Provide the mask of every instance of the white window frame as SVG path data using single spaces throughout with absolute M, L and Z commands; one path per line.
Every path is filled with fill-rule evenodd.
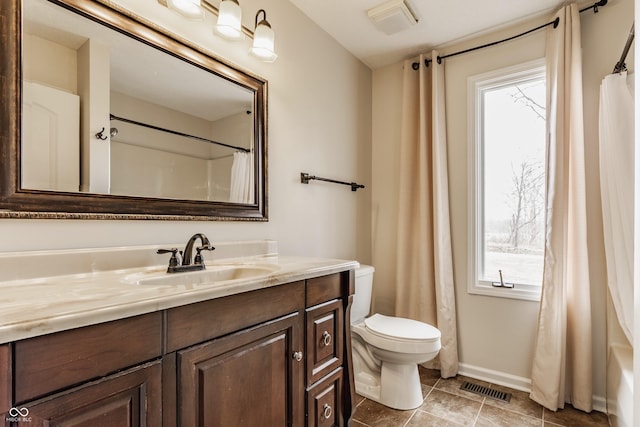
M 534 285 L 517 284 L 514 288 L 504 288 L 492 286 L 491 282 L 479 280 L 479 259 L 482 254 L 478 249 L 478 243 L 482 241 L 482 208 L 479 197 L 483 190 L 482 176 L 478 176 L 483 154 L 483 125 L 482 95 L 483 91 L 513 84 L 519 80 L 523 81 L 545 75 L 546 66 L 544 58 L 472 76 L 468 78 L 468 170 L 468 278 L 467 292 L 471 294 L 536 301 L 540 300 L 542 286 Z

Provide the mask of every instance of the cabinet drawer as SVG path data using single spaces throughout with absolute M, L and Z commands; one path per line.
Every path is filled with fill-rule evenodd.
M 306 306 L 309 307 L 334 299 L 342 297 L 342 278 L 341 273 L 337 273 L 331 275 L 309 279 L 307 281 Z
M 307 385 L 311 384 L 342 365 L 343 353 L 343 327 L 344 323 L 343 316 L 342 300 L 333 300 L 306 310 L 306 342 L 307 364 Z
M 162 314 L 158 312 L 144 315 L 56 333 L 15 342 L 14 376 L 15 382 L 15 402 L 23 402 L 74 385 L 156 358 L 161 355 L 162 335 Z
M 300 310 L 304 307 L 304 282 L 300 281 L 211 300 L 171 309 L 167 311 L 167 352 L 179 350 L 248 327 Z
M 322 427 L 341 426 L 344 424 L 342 414 L 340 410 L 342 406 L 342 368 L 339 368 L 329 376 L 312 387 L 307 392 L 307 425 L 310 427 Z

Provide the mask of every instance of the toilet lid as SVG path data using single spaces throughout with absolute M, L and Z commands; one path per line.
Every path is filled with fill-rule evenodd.
M 438 329 L 428 324 L 415 320 L 403 318 L 386 316 L 379 314 L 374 314 L 364 320 L 367 329 L 375 333 L 393 339 L 413 340 L 426 341 L 437 340 L 441 338 L 441 334 Z

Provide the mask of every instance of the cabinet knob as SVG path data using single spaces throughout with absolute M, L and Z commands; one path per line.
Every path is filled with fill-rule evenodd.
M 332 413 L 332 408 L 329 404 L 325 404 L 323 408 L 323 415 L 325 419 L 329 419 L 331 417 Z
M 302 361 L 303 357 L 303 353 L 300 351 L 298 351 L 293 353 L 293 358 L 297 361 L 299 362 Z
M 330 345 L 332 341 L 332 337 L 331 335 L 328 331 L 324 331 L 322 336 L 323 338 L 323 343 L 325 346 L 329 346 Z

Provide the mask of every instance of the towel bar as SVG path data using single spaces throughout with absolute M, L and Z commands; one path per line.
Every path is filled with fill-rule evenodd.
M 347 182 L 336 180 L 314 176 L 307 173 L 301 172 L 301 183 L 305 184 L 309 184 L 309 180 L 318 180 L 338 184 L 351 186 L 351 190 L 356 191 L 360 188 L 365 188 L 364 185 L 353 182 Z

